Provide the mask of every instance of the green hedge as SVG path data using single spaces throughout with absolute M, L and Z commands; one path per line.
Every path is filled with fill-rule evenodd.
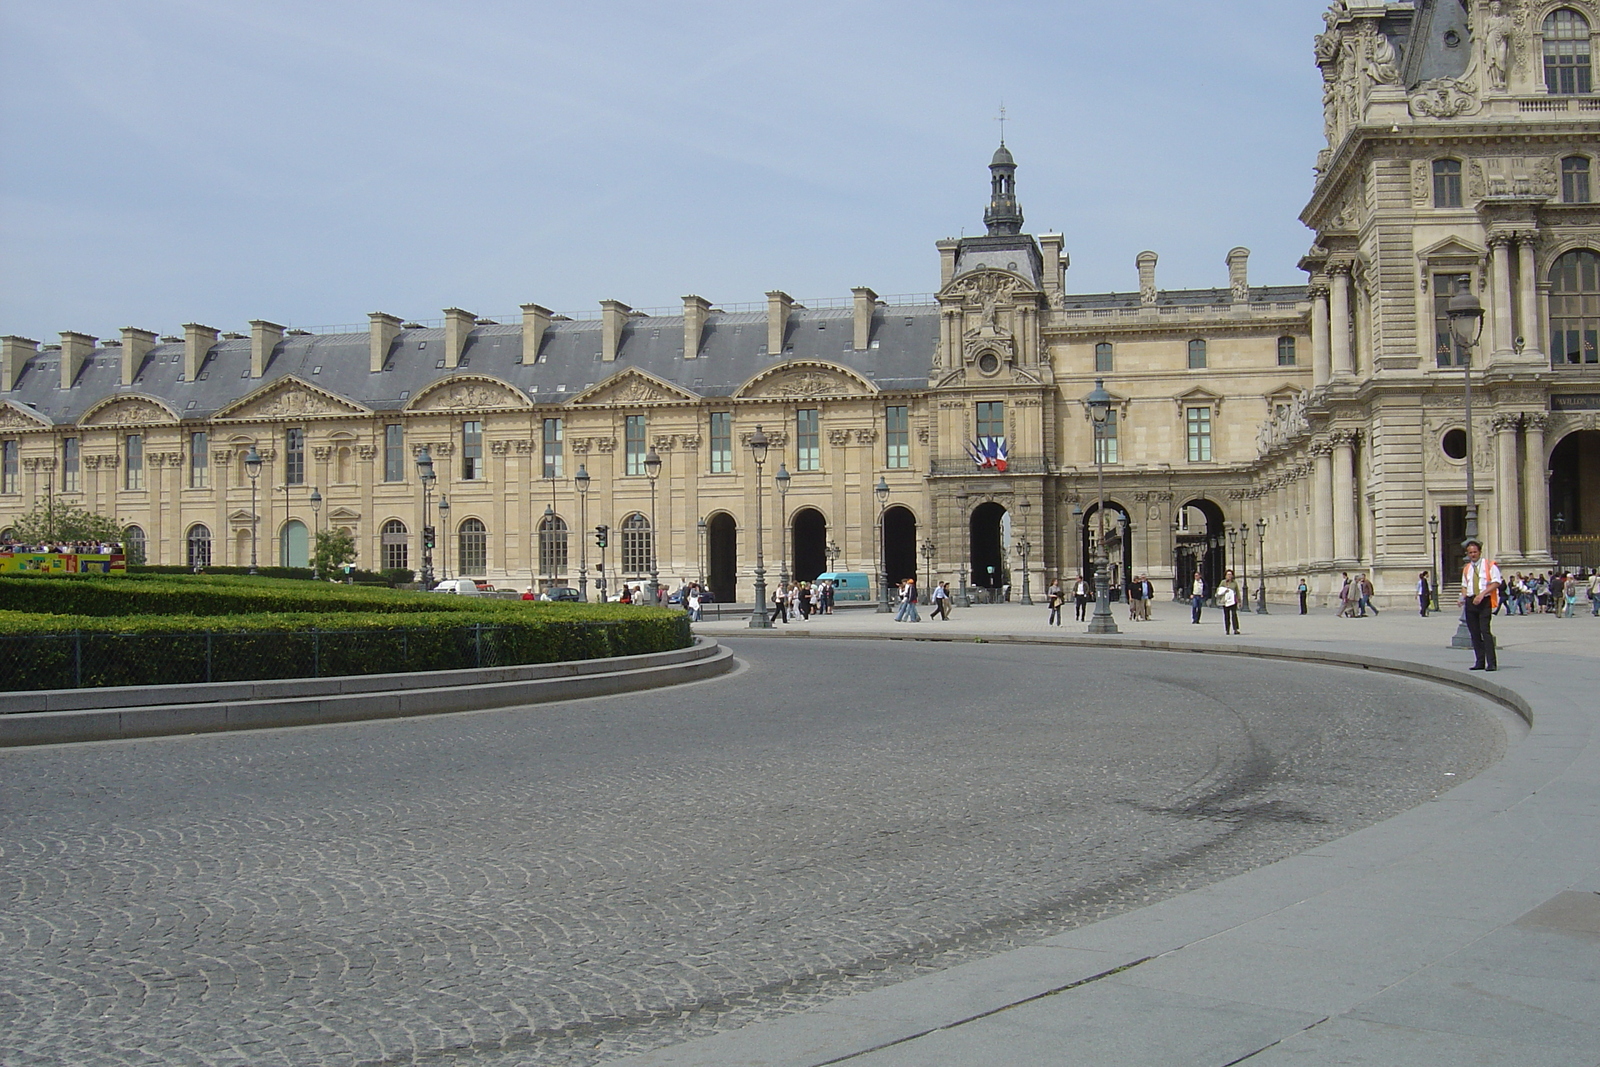
M 333 583 L 250 577 L 133 574 L 129 575 L 21 575 L 0 577 L 0 610 L 93 616 L 164 615 L 223 615 L 307 611 L 392 611 L 403 612 L 451 610 L 470 605 L 471 597 L 450 601 L 448 597 Z
M 402 567 L 374 572 L 354 568 L 347 576 L 342 570 L 338 574 L 328 576 L 342 581 L 346 576 L 357 583 L 366 584 L 380 583 L 391 586 L 409 584 L 415 580 L 414 571 Z M 287 567 L 258 567 L 256 576 L 276 579 L 313 580 L 314 574 L 312 568 Z M 126 571 L 131 574 L 193 575 L 192 567 L 173 565 L 129 565 Z M 199 574 L 206 576 L 250 576 L 249 567 L 206 566 Z

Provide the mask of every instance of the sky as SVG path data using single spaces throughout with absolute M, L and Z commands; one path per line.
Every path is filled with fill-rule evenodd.
M 779 288 L 801 300 L 847 299 L 854 285 L 889 295 L 931 293 L 938 285 L 937 239 L 980 233 L 1001 106 L 1029 233 L 1064 233 L 1072 293 L 1137 290 L 1136 254 L 1156 250 L 1161 288 L 1225 286 L 1228 250 L 1248 246 L 1254 284 L 1303 284 L 1295 265 L 1313 237 L 1299 222 L 1322 137 L 1320 77 L 1311 54 L 1325 0 L 875 2 L 453 0 L 52 0 L 0 3 L 0 332 L 51 342 L 65 329 L 111 338 L 124 325 L 177 334 L 188 321 L 245 333 L 252 318 L 308 329 L 364 322 L 374 310 L 425 322 L 452 305 L 509 322 L 528 301 L 568 314 L 592 314 L 604 298 L 643 308 L 674 308 L 691 292 L 727 309 Z

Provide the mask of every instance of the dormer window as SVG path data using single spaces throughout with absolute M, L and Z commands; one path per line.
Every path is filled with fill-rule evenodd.
M 1557 95 L 1581 95 L 1591 93 L 1590 25 L 1582 15 L 1572 9 L 1562 8 L 1550 14 L 1543 23 L 1543 44 L 1546 88 L 1549 93 Z
M 1571 204 L 1589 203 L 1591 199 L 1591 161 L 1586 157 L 1567 157 L 1562 162 L 1561 192 L 1563 202 Z
M 1451 159 L 1440 159 L 1433 162 L 1433 207 L 1438 208 L 1462 208 L 1462 165 L 1460 161 Z

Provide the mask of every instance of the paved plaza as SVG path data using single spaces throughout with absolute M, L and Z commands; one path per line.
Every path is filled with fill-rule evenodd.
M 1038 969 L 1006 961 L 1065 931 L 1091 932 L 1195 898 L 1228 879 L 1322 847 L 1460 790 L 1526 744 L 1518 721 L 1485 699 L 1403 677 L 1302 663 L 1018 644 L 748 639 L 735 622 L 717 625 L 745 665 L 728 678 L 647 694 L 439 718 L 0 751 L 0 1064 L 588 1064 L 644 1052 L 643 1062 L 818 1062 L 781 1027 L 845 1018 L 853 1005 L 948 977 L 1003 997 Z M 1404 630 L 1404 619 L 1247 619 L 1245 641 L 1270 626 L 1276 639 L 1336 646 L 1354 626 Z M 1041 630 L 1044 611 L 1005 606 L 961 611 L 948 627 L 995 633 Z M 886 617 L 860 611 L 816 622 L 836 633 L 894 631 Z M 965 1051 L 930 1057 L 901 1044 L 882 1063 L 974 1062 Z M 1587 621 L 1528 620 L 1545 645 L 1556 627 L 1600 637 Z M 833 1026 L 831 1044 L 856 1055 L 857 1027 Z M 762 1052 L 728 1051 L 726 1040 L 769 1041 Z M 1429 620 L 1416 639 L 1438 644 L 1444 623 Z

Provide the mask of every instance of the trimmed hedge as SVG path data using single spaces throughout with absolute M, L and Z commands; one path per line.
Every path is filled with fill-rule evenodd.
M 415 580 L 414 571 L 397 567 L 376 572 L 354 569 L 347 576 L 357 584 L 372 584 L 377 583 L 393 586 L 408 584 Z M 255 577 L 298 580 L 314 580 L 314 571 L 310 568 L 260 566 Z M 128 574 L 194 575 L 193 568 L 179 565 L 142 565 L 129 565 L 126 569 Z M 204 576 L 230 575 L 235 576 L 251 576 L 249 567 L 206 566 L 199 573 Z M 336 577 L 342 581 L 346 576 L 342 569 Z

